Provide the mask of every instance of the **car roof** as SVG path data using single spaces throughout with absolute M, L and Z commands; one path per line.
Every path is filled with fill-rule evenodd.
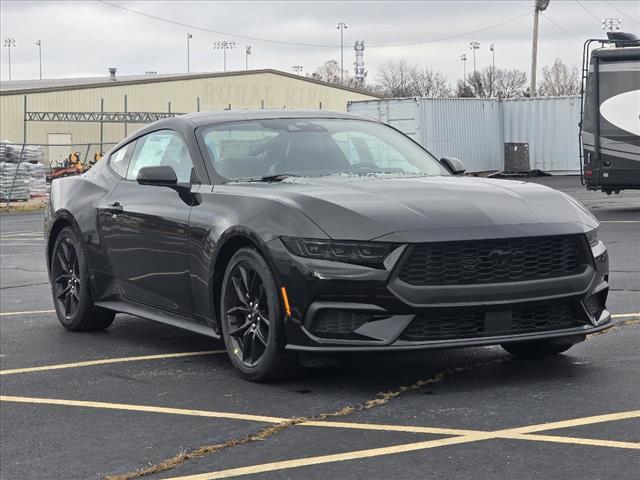
M 348 119 L 371 120 L 373 119 L 356 114 L 316 109 L 269 109 L 240 110 L 234 111 L 192 113 L 184 115 L 178 118 L 188 120 L 197 125 L 208 125 L 218 123 L 248 120 L 279 119 L 294 118 L 329 118 Z

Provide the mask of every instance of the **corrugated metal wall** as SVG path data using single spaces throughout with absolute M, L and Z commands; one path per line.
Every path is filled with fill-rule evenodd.
M 504 123 L 504 142 L 529 143 L 530 167 L 544 171 L 569 172 L 578 172 L 580 167 L 578 138 L 580 115 L 580 96 L 571 96 L 569 97 L 544 97 L 529 99 L 510 99 L 502 102 Z
M 530 168 L 558 172 L 579 172 L 578 126 L 580 110 L 580 100 L 578 96 L 566 97 L 549 97 L 502 100 L 494 99 L 457 99 L 406 98 L 349 102 L 348 111 L 376 118 L 397 128 L 413 138 L 438 157 L 451 156 L 462 160 L 469 171 L 504 170 L 504 142 L 529 143 Z

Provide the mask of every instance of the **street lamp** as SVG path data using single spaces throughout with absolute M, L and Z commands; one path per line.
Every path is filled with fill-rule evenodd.
M 466 68 L 467 56 L 466 54 L 462 54 L 461 56 L 460 54 L 460 59 L 463 63 L 463 83 L 466 83 Z
M 253 54 L 252 53 L 252 47 L 248 45 L 247 45 L 245 49 L 245 70 L 248 70 L 248 61 L 249 55 Z
M 303 69 L 303 66 L 299 65 L 294 65 L 290 68 L 292 68 L 292 70 L 296 72 L 299 76 Z
M 11 48 L 16 46 L 16 42 L 14 38 L 5 38 L 4 44 L 5 45 L 3 46 L 8 48 L 8 76 L 10 82 L 11 80 Z
M 347 24 L 343 22 L 341 22 L 337 24 L 336 29 L 340 30 L 341 50 L 341 83 L 344 83 L 344 59 L 343 48 L 344 44 L 343 37 L 344 30 L 348 28 Z
M 602 20 L 602 30 L 607 30 L 611 32 L 615 30 L 620 30 L 620 29 L 622 25 L 622 19 L 618 18 L 606 18 Z
M 480 43 L 476 41 L 471 41 L 469 45 L 473 53 L 473 71 L 475 74 L 476 70 L 476 53 L 475 53 L 480 47 Z
M 38 46 L 39 56 L 39 78 L 41 81 L 42 77 L 42 57 L 41 40 L 37 40 L 34 44 Z
M 190 33 L 187 33 L 186 35 L 187 49 L 187 73 L 190 73 L 190 39 L 194 38 L 192 37 L 194 36 Z
M 493 86 L 495 79 L 495 44 L 491 43 L 489 47 L 490 50 L 492 54 L 492 65 L 490 81 L 490 97 L 494 96 L 493 95 Z
M 226 66 L 226 51 L 229 49 L 235 49 L 237 46 L 235 41 L 229 41 L 223 40 L 225 41 L 215 41 L 213 45 L 213 49 L 216 50 L 222 49 L 223 51 L 224 71 L 225 73 L 227 69 Z

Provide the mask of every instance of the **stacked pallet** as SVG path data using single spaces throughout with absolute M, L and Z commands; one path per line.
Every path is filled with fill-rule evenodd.
M 29 173 L 29 193 L 31 198 L 38 197 L 44 197 L 48 195 L 48 186 L 46 180 L 46 167 L 40 163 L 26 163 Z
M 37 162 L 44 163 L 44 150 L 42 146 L 38 145 L 24 145 L 11 143 L 3 139 L 0 143 L 0 162 L 17 163 L 26 162 L 33 163 Z
M 0 200 L 5 201 L 25 201 L 30 198 L 29 187 L 29 182 L 30 178 L 29 167 L 24 163 L 19 164 L 8 162 L 0 162 Z

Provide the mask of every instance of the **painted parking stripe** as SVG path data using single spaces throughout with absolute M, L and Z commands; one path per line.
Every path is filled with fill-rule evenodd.
M 27 311 L 5 312 L 0 312 L 0 316 L 9 316 L 28 315 L 47 314 L 51 313 L 55 313 L 55 310 L 50 309 L 52 310 L 35 310 Z
M 68 406 L 88 408 L 154 413 L 180 415 L 250 421 L 264 423 L 280 423 L 289 420 L 284 418 L 227 412 L 222 412 L 164 407 L 141 405 L 120 404 L 114 403 L 43 398 L 25 397 L 0 395 L 0 402 L 6 402 Z
M 0 375 L 7 375 L 36 372 L 93 366 L 119 363 L 177 358 L 193 356 L 198 356 L 218 354 L 227 352 L 224 350 L 210 350 L 208 351 L 185 352 L 162 354 L 140 356 L 126 357 L 120 357 L 78 362 L 72 363 L 23 368 L 0 370 Z
M 622 418 L 634 418 L 640 416 L 640 411 L 633 412 L 623 412 L 583 418 L 513 429 L 507 429 L 490 432 L 477 432 L 467 435 L 412 443 L 380 448 L 361 450 L 328 455 L 295 459 L 191 475 L 168 478 L 164 480 L 209 480 L 234 477 L 315 465 L 383 456 L 480 441 L 501 438 L 544 442 L 574 444 L 591 446 L 620 448 L 640 450 L 640 443 L 569 437 L 515 433 L 519 430 L 528 428 L 538 430 L 553 425 L 552 429 L 560 423 L 573 426 L 615 420 Z

